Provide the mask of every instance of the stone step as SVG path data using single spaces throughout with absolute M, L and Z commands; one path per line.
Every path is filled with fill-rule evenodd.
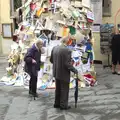
M 9 56 L 5 55 L 0 55 L 0 58 L 7 58 Z

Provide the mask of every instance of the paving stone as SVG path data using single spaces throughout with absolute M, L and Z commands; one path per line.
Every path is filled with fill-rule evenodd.
M 0 95 L 0 107 L 2 104 L 6 104 L 9 105 L 10 104 L 8 99 L 3 96 L 2 98 Z
M 103 90 L 107 90 L 106 86 L 104 85 L 98 85 L 95 87 L 90 88 L 94 91 L 94 92 Z
M 120 83 L 115 84 L 114 82 L 113 87 L 116 88 L 120 89 Z
M 102 95 L 109 94 L 113 95 L 111 94 L 120 94 L 120 89 L 113 88 L 113 89 L 108 90 L 110 89 L 107 90 L 102 90 L 95 93 L 98 95 Z
M 120 105 L 120 99 L 108 99 L 106 100 L 101 100 L 95 101 L 97 105 L 98 104 L 110 104 L 115 103 L 113 104 L 117 103 L 115 104 L 119 103 Z
M 86 92 L 82 91 L 79 91 L 79 96 L 88 96 L 89 95 L 90 96 L 95 94 L 94 91 L 84 91 Z
M 18 119 L 22 117 L 20 116 L 25 116 L 23 115 L 27 112 L 28 104 L 29 102 L 27 98 L 19 97 L 15 98 L 14 98 L 11 105 L 10 106 L 6 115 L 5 120 L 18 120 Z
M 101 115 L 97 114 L 91 113 L 93 114 L 84 115 L 84 120 L 99 120 L 100 116 Z
M 113 95 L 106 95 L 108 94 L 104 95 L 106 94 L 102 95 L 102 97 L 100 96 L 95 95 L 97 96 L 86 96 L 81 99 L 81 101 L 87 101 L 85 100 L 94 101 L 107 99 L 113 99 L 111 98 L 115 99 L 116 97 Z
M 72 109 L 67 111 L 62 111 L 58 109 L 54 109 L 53 107 L 54 99 L 54 90 L 40 91 L 40 96 L 36 101 L 32 100 L 34 99 L 28 98 L 28 90 L 26 90 L 22 87 L 2 86 L 0 86 L 0 120 L 120 120 L 120 80 L 119 76 L 115 76 L 111 75 L 111 71 L 109 70 L 104 70 L 100 68 L 98 70 L 97 68 L 98 74 L 97 79 L 99 80 L 97 85 L 96 87 L 88 88 L 83 88 L 79 90 L 78 102 L 78 106 L 76 109 L 74 106 L 74 94 L 75 90 L 70 90 L 69 101 L 69 103 L 72 107 Z M 0 63 L 1 66 L 0 71 L 0 76 L 2 76 L 5 71 L 3 63 Z M 48 93 L 47 97 L 46 93 Z
M 9 106 L 8 104 L 1 104 L 0 107 L 0 120 L 4 120 L 5 117 L 8 110 Z
M 89 106 L 81 108 L 81 109 L 94 110 L 109 110 L 107 109 L 111 110 L 115 110 L 119 107 L 116 105 L 97 105 L 95 106 Z

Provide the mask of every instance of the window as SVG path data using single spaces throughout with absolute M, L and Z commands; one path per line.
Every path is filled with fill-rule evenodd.
M 14 12 L 17 11 L 15 10 L 22 6 L 22 0 L 10 0 L 10 17 L 14 17 L 14 13 L 15 14 Z
M 102 4 L 103 10 L 103 17 L 110 17 L 111 15 L 111 0 L 103 0 L 103 6 Z
M 22 1 L 20 0 L 14 0 L 14 10 L 15 10 L 22 6 Z

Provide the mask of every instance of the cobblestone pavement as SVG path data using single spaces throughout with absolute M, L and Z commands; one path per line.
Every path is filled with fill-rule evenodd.
M 111 71 L 108 69 L 103 70 L 101 67 L 97 67 L 97 71 L 98 75 L 97 76 L 98 82 L 98 86 L 91 88 L 86 88 L 80 89 L 79 93 L 78 106 L 75 110 L 74 105 L 74 90 L 70 90 L 70 93 L 69 102 L 72 107 L 72 109 L 68 111 L 62 111 L 58 109 L 54 109 L 53 107 L 54 99 L 54 90 L 40 91 L 39 92 L 39 98 L 35 101 L 32 99 L 28 97 L 28 91 L 25 89 L 21 87 L 0 86 L 0 120 L 120 120 L 120 76 L 116 75 L 111 75 Z M 1 72 L 0 76 L 2 76 L 5 71 L 3 70 L 5 70 L 3 66 L 6 64 L 2 65 L 0 63 L 0 72 Z

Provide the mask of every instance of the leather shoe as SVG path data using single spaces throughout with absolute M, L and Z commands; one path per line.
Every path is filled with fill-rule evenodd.
M 60 108 L 60 105 L 54 105 L 54 108 Z
M 71 106 L 67 106 L 69 107 L 60 107 L 60 110 L 67 110 L 71 109 Z
M 38 93 L 30 93 L 32 94 L 28 94 L 34 97 L 38 97 Z
M 35 97 L 38 97 L 38 93 L 36 93 L 32 95 Z
M 33 94 L 32 93 L 32 91 L 29 91 L 29 95 Z

